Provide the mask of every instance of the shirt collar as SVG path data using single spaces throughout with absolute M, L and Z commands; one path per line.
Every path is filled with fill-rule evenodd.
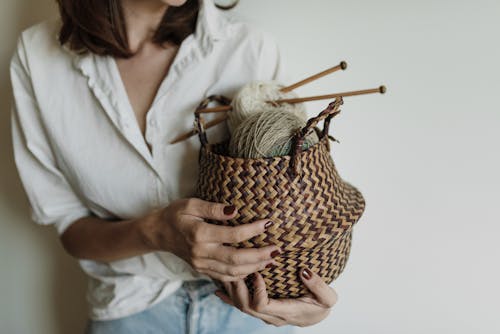
M 231 25 L 227 24 L 229 19 L 227 16 L 222 15 L 221 11 L 215 7 L 213 0 L 200 0 L 200 8 L 194 34 L 189 35 L 182 43 L 178 53 L 169 71 L 169 76 L 168 80 L 163 82 L 158 91 L 157 98 L 160 98 L 167 89 L 170 84 L 175 81 L 176 77 L 191 64 L 197 63 L 195 61 L 204 58 L 214 49 L 214 45 L 219 41 L 227 37 L 231 30 Z M 64 45 L 63 49 L 67 51 L 71 56 L 71 60 L 73 67 L 83 74 L 87 81 L 89 87 L 102 104 L 103 108 L 108 114 L 112 120 L 117 123 L 118 129 L 123 127 L 119 124 L 124 119 L 120 115 L 122 114 L 118 106 L 119 100 L 116 96 L 118 89 L 113 86 L 116 82 L 110 73 L 111 69 L 110 57 L 101 57 L 89 52 L 82 54 L 77 54 Z M 137 150 L 151 163 L 146 146 L 137 144 Z M 134 140 L 129 138 L 132 144 L 142 142 L 139 140 Z M 128 136 L 139 137 L 135 134 L 129 133 Z
M 220 10 L 215 5 L 213 0 L 198 0 L 200 3 L 200 8 L 198 14 L 197 21 L 194 33 L 186 37 L 182 43 L 181 48 L 184 44 L 185 53 L 188 56 L 178 57 L 183 59 L 179 61 L 183 64 L 172 64 L 172 71 L 178 70 L 178 66 L 183 67 L 188 61 L 200 56 L 205 57 L 212 51 L 215 43 L 220 40 L 227 38 L 231 33 L 230 17 L 223 15 Z M 80 71 L 85 76 L 89 78 L 91 75 L 91 63 L 97 59 L 95 54 L 88 52 L 83 54 L 79 54 L 69 49 L 68 45 L 63 45 L 62 48 L 71 55 L 73 67 Z M 58 32 L 54 38 L 58 39 Z M 59 25 L 63 24 L 59 19 Z M 101 59 L 106 57 L 97 57 Z
M 198 16 L 197 24 L 195 32 L 195 35 L 200 38 L 209 38 L 212 40 L 219 40 L 225 38 L 228 30 L 224 28 L 227 18 L 222 15 L 220 11 L 214 4 L 213 0 L 200 0 L 200 10 Z

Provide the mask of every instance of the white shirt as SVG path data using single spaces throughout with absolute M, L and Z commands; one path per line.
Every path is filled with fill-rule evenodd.
M 23 31 L 11 63 L 11 77 L 15 101 L 12 111 L 12 131 L 15 160 L 22 182 L 30 202 L 32 220 L 43 225 L 54 225 L 60 234 L 78 218 L 91 215 L 106 219 L 128 219 L 141 217 L 156 208 L 166 206 L 171 200 L 193 196 L 197 179 L 199 141 L 196 136 L 175 145 L 168 144 L 175 136 L 193 128 L 193 112 L 201 100 L 210 94 L 221 94 L 231 97 L 245 83 L 255 80 L 282 80 L 279 50 L 271 37 L 242 23 L 223 15 L 208 0 L 202 2 L 195 33 L 185 39 L 147 114 L 145 140 L 153 147 L 150 154 L 137 122 L 114 59 L 91 54 L 77 55 L 58 43 L 59 20 L 45 22 Z M 114 319 L 138 312 L 162 300 L 180 287 L 183 281 L 208 277 L 195 273 L 190 265 L 171 253 L 157 252 L 109 263 L 86 260 L 78 261 L 90 280 L 88 295 L 91 319 Z M 216 130 L 209 131 L 209 138 L 214 141 L 225 135 L 225 126 L 218 126 Z

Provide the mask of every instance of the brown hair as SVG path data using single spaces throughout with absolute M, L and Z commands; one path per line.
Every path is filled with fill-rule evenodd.
M 59 32 L 59 42 L 63 45 L 67 43 L 70 49 L 79 53 L 91 52 L 100 55 L 109 55 L 122 58 L 127 58 L 133 56 L 128 44 L 125 22 L 120 0 L 57 0 L 62 20 L 62 26 Z M 198 13 L 200 7 L 199 0 L 188 0 L 181 6 L 177 7 L 169 6 L 162 19 L 154 36 L 154 42 L 158 44 L 169 42 L 180 45 L 185 38 L 195 31 Z

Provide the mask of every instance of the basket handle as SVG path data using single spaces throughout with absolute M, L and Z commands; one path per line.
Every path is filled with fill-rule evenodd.
M 308 120 L 306 124 L 302 129 L 298 130 L 293 140 L 294 144 L 292 155 L 292 167 L 293 171 L 297 176 L 300 172 L 300 155 L 303 150 L 303 144 L 306 137 L 313 128 L 316 127 L 319 122 L 324 119 L 324 124 L 321 137 L 328 136 L 330 122 L 332 118 L 340 113 L 339 107 L 344 103 L 342 97 L 338 97 L 332 102 L 322 111 L 317 116 L 312 118 Z
M 207 108 L 208 104 L 213 101 L 217 102 L 222 105 L 230 105 L 232 100 L 222 95 L 211 95 L 206 98 L 200 103 L 196 109 L 195 114 L 195 129 L 198 134 L 201 143 L 203 147 L 204 146 L 208 145 L 208 141 L 205 128 L 203 119 L 198 111 L 199 110 Z

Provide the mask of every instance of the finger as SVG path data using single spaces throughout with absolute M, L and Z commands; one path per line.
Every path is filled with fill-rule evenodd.
M 288 323 L 284 319 L 277 317 L 265 314 L 260 313 L 251 308 L 251 300 L 252 298 L 244 281 L 240 280 L 231 283 L 232 289 L 232 299 L 233 305 L 240 309 L 243 312 L 253 316 L 262 320 L 268 324 L 271 324 L 275 326 L 282 326 Z
M 223 284 L 225 291 L 226 295 L 228 295 L 231 300 L 234 306 L 232 286 L 230 282 L 223 282 Z
M 220 290 L 216 290 L 218 291 L 215 291 L 215 295 L 221 299 L 224 302 L 229 305 L 234 306 L 234 304 L 230 298 L 227 294 Z
M 210 228 L 208 226 L 204 229 L 205 239 L 207 242 L 224 243 L 236 243 L 245 241 L 253 237 L 265 232 L 265 230 L 271 226 L 273 222 L 266 219 L 258 220 L 251 223 L 239 225 L 240 226 L 225 226 L 209 224 Z
M 332 307 L 336 304 L 338 297 L 334 289 L 328 286 L 322 279 L 322 278 L 307 268 L 301 269 L 301 278 L 303 282 L 306 286 L 311 292 L 319 303 L 324 306 L 328 308 Z
M 252 310 L 257 314 L 259 318 L 260 318 L 267 323 L 278 327 L 289 324 L 291 323 L 284 318 L 279 316 L 266 313 L 259 312 L 256 308 L 256 299 L 262 299 L 262 301 L 267 307 L 269 300 L 266 288 L 265 283 L 262 277 L 258 272 L 254 276 L 254 292 L 252 296 L 250 301 Z M 258 300 L 257 303 L 258 306 Z
M 254 276 L 254 292 L 252 298 L 253 309 L 260 313 L 279 318 L 283 320 L 293 318 L 297 312 L 300 313 L 300 304 L 287 303 L 287 300 L 270 299 L 268 295 L 264 279 L 260 273 L 256 273 Z M 293 321 L 289 323 L 293 323 Z
M 240 278 L 248 276 L 250 274 L 263 270 L 267 267 L 275 266 L 278 264 L 274 260 L 270 260 L 262 261 L 258 263 L 241 265 L 231 265 L 215 260 L 209 259 L 205 259 L 195 268 L 199 270 L 207 269 L 214 272 L 217 272 L 223 275 Z
M 306 303 L 301 300 L 301 298 L 295 299 L 270 299 L 267 293 L 265 283 L 261 274 L 255 274 L 253 301 L 254 309 L 260 313 L 264 314 L 285 320 L 289 324 L 300 326 L 305 326 L 319 322 L 327 316 L 330 309 L 316 303 Z
M 241 281 L 235 281 L 231 283 L 233 290 L 233 301 L 237 307 L 241 310 L 246 313 L 250 313 L 251 312 L 249 303 L 250 299 L 248 289 L 244 281 L 240 280 Z
M 210 248 L 206 253 L 205 257 L 229 264 L 236 265 L 259 263 L 270 260 L 277 256 L 281 253 L 280 249 L 276 245 L 272 245 L 260 248 L 238 248 L 227 246 L 217 244 Z
M 245 276 L 231 276 L 227 275 L 208 269 L 197 269 L 198 272 L 206 275 L 212 278 L 222 282 L 230 282 L 240 280 L 245 278 Z
M 220 220 L 226 220 L 236 217 L 237 210 L 234 206 L 225 204 L 206 201 L 196 198 L 190 198 L 184 201 L 184 213 L 201 218 L 207 219 Z
M 252 298 L 253 309 L 260 313 L 265 313 L 269 305 L 270 300 L 269 300 L 267 291 L 264 279 L 260 273 L 255 273 L 253 282 L 254 286 L 254 290 Z
M 254 311 L 251 315 L 255 317 L 260 319 L 266 323 L 269 324 L 279 327 L 288 324 L 285 320 L 280 318 L 258 313 Z M 236 307 L 230 297 L 224 292 L 220 290 L 215 291 L 215 295 L 219 298 L 225 303 L 234 307 Z

